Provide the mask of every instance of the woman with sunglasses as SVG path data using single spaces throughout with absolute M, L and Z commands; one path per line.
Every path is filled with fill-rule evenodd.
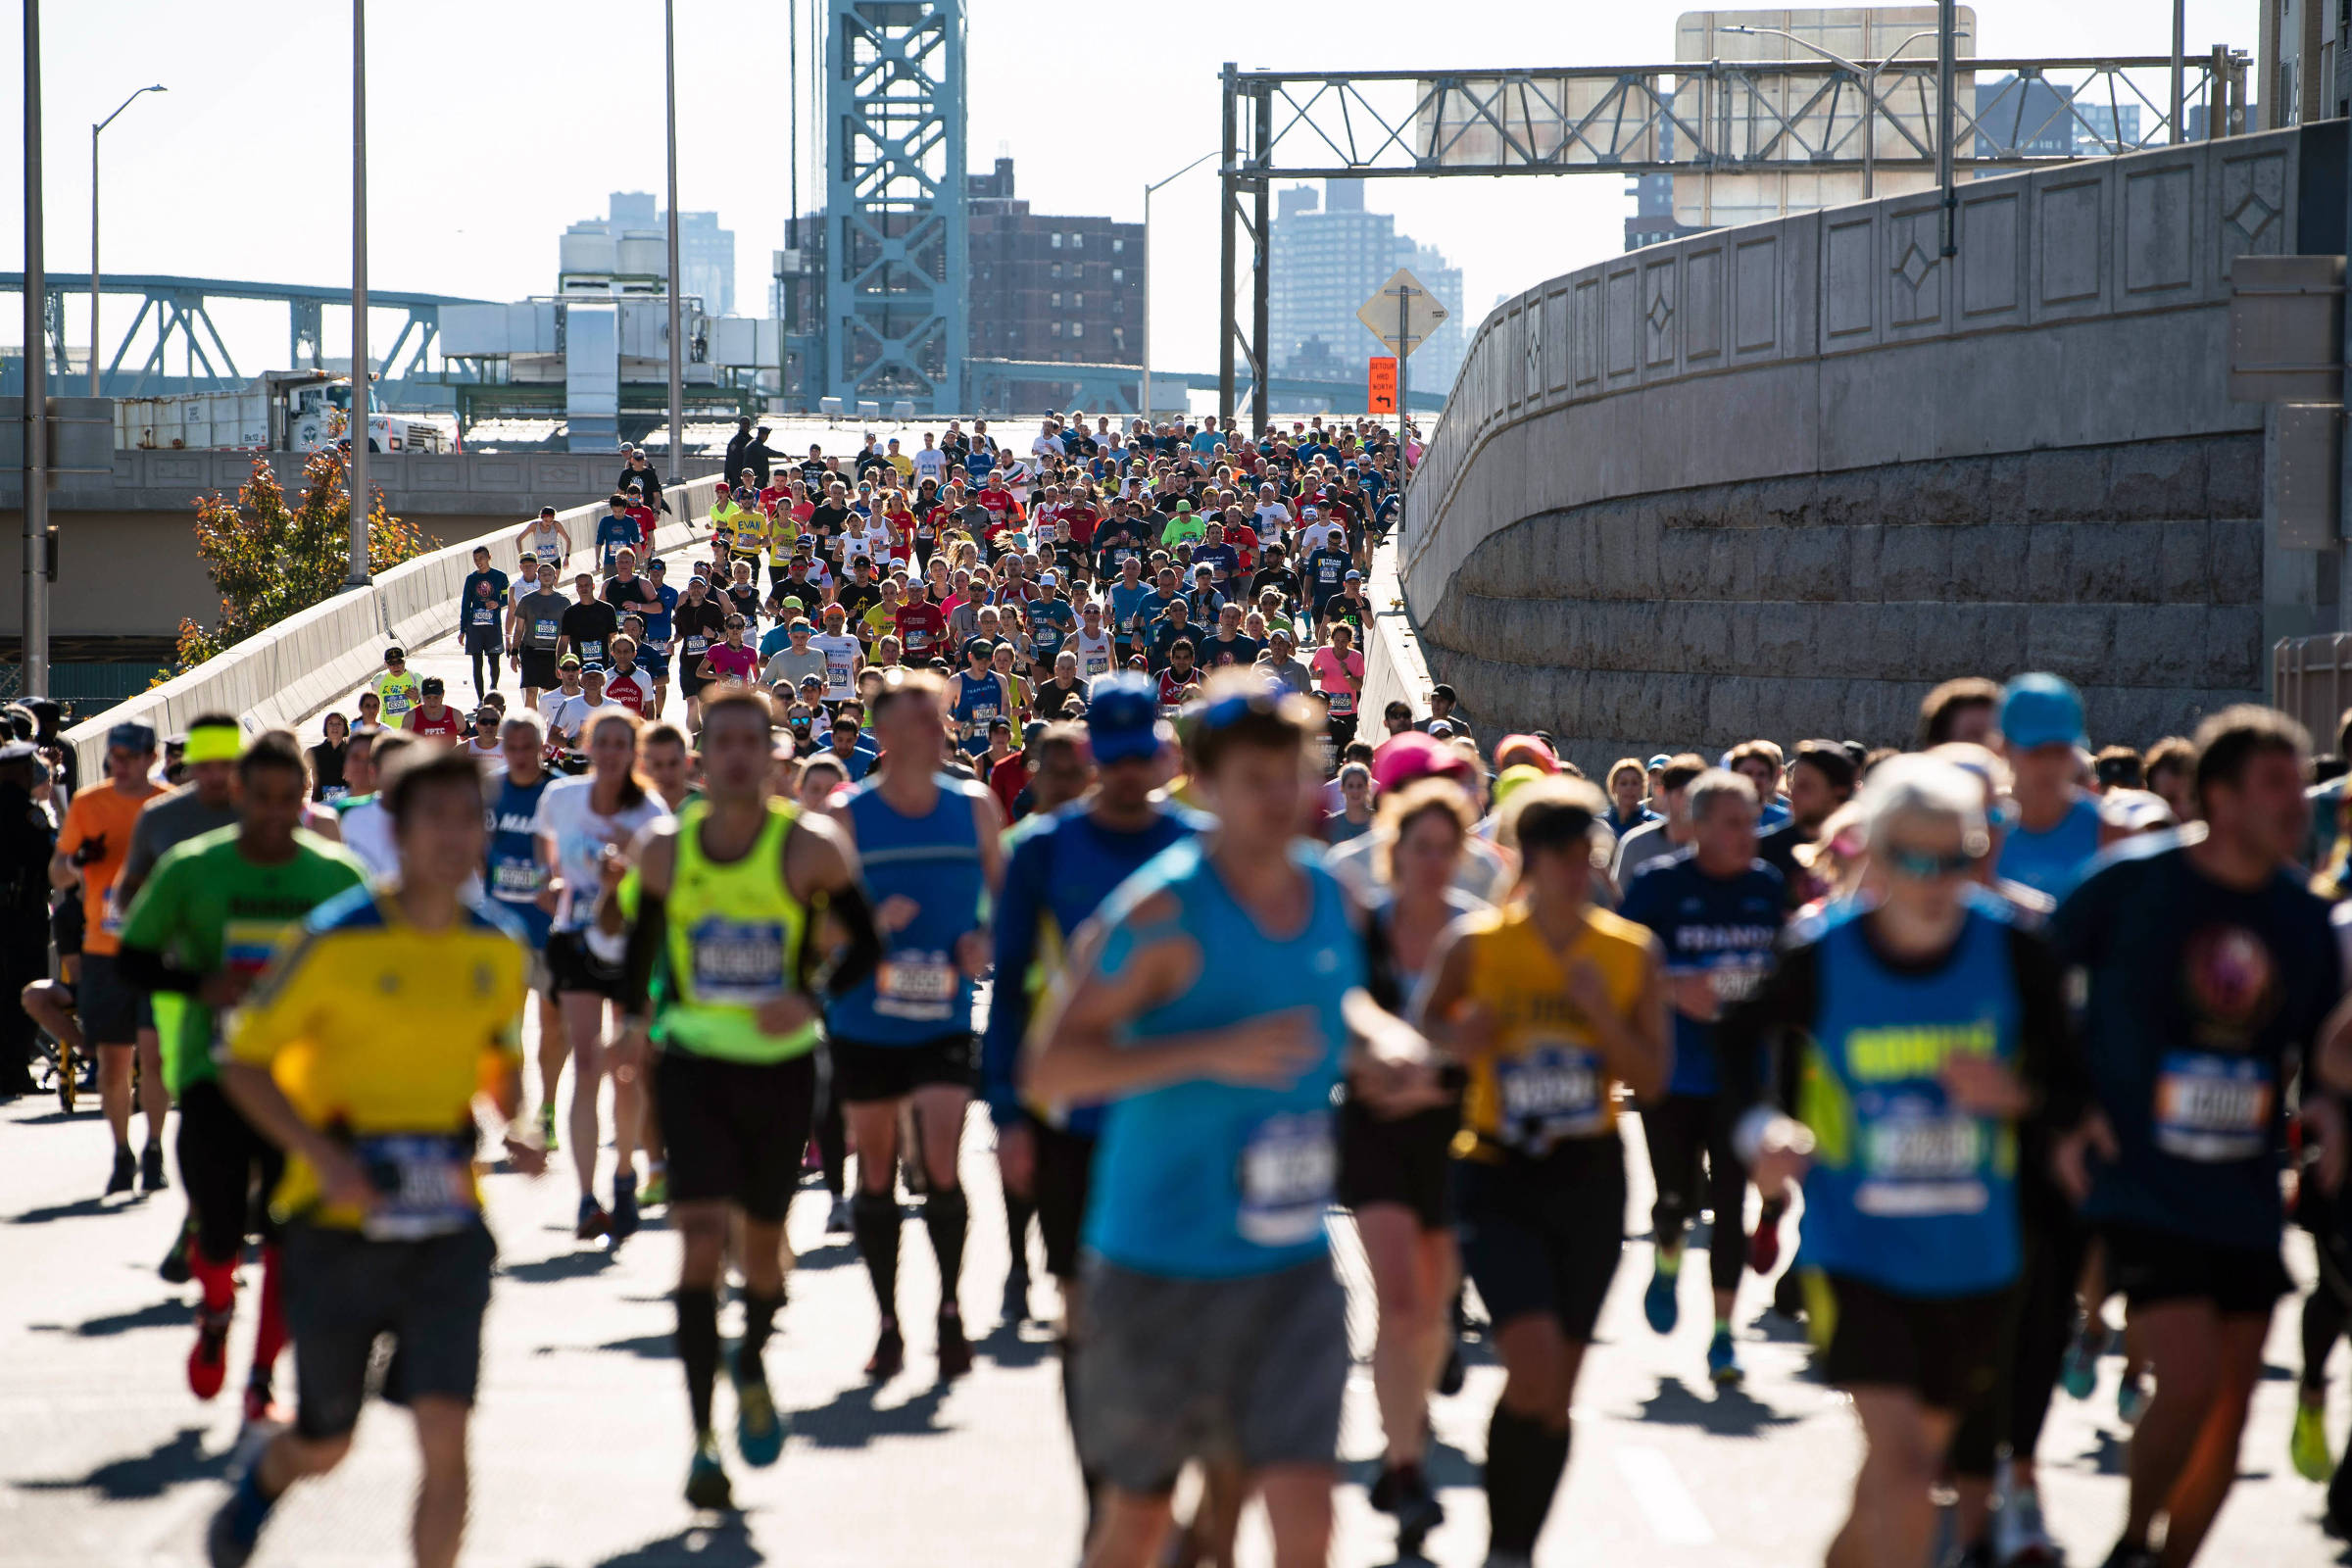
M 746 645 L 747 617 L 741 614 L 729 614 L 724 621 L 724 639 L 707 650 L 697 669 L 698 676 L 706 683 L 714 682 L 748 684 L 758 663 L 757 649 Z
M 1628 1183 L 1613 1088 L 1620 1083 L 1638 1099 L 1654 1099 L 1666 1084 L 1671 1054 L 1662 960 L 1652 933 L 1592 905 L 1594 834 L 1607 806 L 1598 788 L 1582 779 L 1548 778 L 1522 786 L 1510 798 L 1500 835 L 1521 854 L 1520 898 L 1499 909 L 1459 919 L 1442 936 L 1419 1010 L 1434 1043 L 1467 1071 L 1454 1181 L 1463 1263 L 1488 1308 L 1507 1379 L 1490 1421 L 1485 1478 L 1490 1523 L 1489 1568 L 1526 1568 L 1569 1459 L 1570 1411 L 1583 1359 L 1619 1260 Z
M 1975 874 L 1990 849 L 1981 782 L 1945 760 L 1908 756 L 1882 764 L 1861 800 L 1869 860 L 1859 900 L 1832 909 L 1748 1002 L 1733 1006 L 1717 1027 L 1726 1103 L 1749 1103 L 1736 1140 L 1767 1200 L 1801 1182 L 1806 1213 L 1798 1259 L 1827 1380 L 1849 1396 L 1866 1443 L 1850 1514 L 1827 1551 L 1831 1568 L 1927 1560 L 1936 1520 L 1931 1494 L 1961 1418 L 1996 1389 L 2022 1258 L 2018 1165 L 2021 1125 L 2035 1115 L 2069 1126 L 2086 1101 L 2087 1085 L 2069 1034 L 2058 959 L 1978 890 Z M 1775 1100 L 1764 1103 L 1753 1077 L 1769 1048 Z

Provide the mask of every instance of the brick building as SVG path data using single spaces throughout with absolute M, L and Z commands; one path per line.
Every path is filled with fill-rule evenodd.
M 1012 159 L 998 158 L 993 172 L 967 176 L 970 273 L 967 298 L 968 353 L 973 358 L 1142 365 L 1145 262 L 1142 225 L 1102 218 L 1037 215 L 1015 193 Z M 1071 405 L 1070 385 L 1036 380 L 1011 384 L 1011 403 L 1021 413 Z

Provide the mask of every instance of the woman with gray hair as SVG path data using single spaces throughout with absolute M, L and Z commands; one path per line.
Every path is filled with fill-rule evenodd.
M 2060 967 L 2046 946 L 1990 907 L 1971 883 L 1990 849 L 1980 781 L 1943 760 L 1904 756 L 1878 768 L 1861 798 L 1870 859 L 1859 900 L 1829 912 L 1748 1002 L 1732 1007 L 1716 1027 L 1726 1102 L 1748 1105 L 1735 1141 L 1767 1200 L 1800 1182 L 1806 1202 L 1799 1265 L 1808 1269 L 1809 1311 L 1830 1382 L 1850 1396 L 1866 1442 L 1851 1513 L 1827 1552 L 1832 1568 L 1927 1560 L 1935 1519 L 1930 1493 L 1958 1423 L 1998 1382 L 2022 1257 L 2017 1153 L 2021 1125 L 2036 1115 L 2070 1126 L 2088 1090 L 2069 1036 Z M 1750 1076 L 1769 1048 L 1769 1099 Z

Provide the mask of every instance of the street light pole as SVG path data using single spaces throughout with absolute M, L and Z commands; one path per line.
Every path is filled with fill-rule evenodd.
M 1864 97 L 1863 200 L 1871 200 L 1875 194 L 1875 151 L 1878 105 L 1875 89 L 1876 76 L 1910 45 L 1920 39 L 1937 36 L 1938 29 L 1924 29 L 1909 35 L 1867 69 L 1790 31 L 1767 26 L 1726 24 L 1718 30 L 1731 33 L 1778 36 L 1844 69 L 1859 79 Z
M 664 0 L 667 180 L 668 405 L 669 483 L 678 483 L 682 477 L 682 363 L 680 282 L 680 218 L 678 208 L 677 144 L 675 103 L 674 29 L 674 0 Z M 732 476 L 721 474 L 721 486 L 731 482 Z M 654 498 L 655 509 L 660 511 L 660 498 Z
M 1151 215 L 1152 194 L 1158 189 L 1217 155 L 1217 149 L 1212 149 L 1162 179 L 1145 184 L 1144 190 L 1144 269 L 1143 334 L 1141 387 L 1142 416 L 1149 422 L 1152 415 L 1152 324 L 1151 292 L 1153 273 L 1151 245 Z
M 1939 182 L 1941 189 L 1941 257 L 1950 258 L 1957 255 L 1957 202 L 1954 184 L 1954 133 L 1956 75 L 1956 0 L 1940 0 L 1938 34 L 1938 104 L 1939 123 L 1936 143 Z
M 2185 0 L 2174 0 L 2170 78 L 2170 144 L 2179 145 L 2184 141 L 2183 114 L 2184 96 Z
M 90 307 L 89 395 L 94 398 L 103 396 L 100 381 L 100 293 L 101 277 L 100 259 L 99 134 L 144 93 L 168 91 L 163 84 L 138 88 L 104 120 L 92 125 L 91 260 Z
M 41 68 L 38 0 L 24 0 L 24 471 L 23 608 L 20 667 L 20 695 L 46 695 L 49 676 L 46 561 L 48 514 L 48 480 L 42 149 Z
M 347 587 L 363 587 L 369 582 L 369 520 L 371 493 L 368 476 L 369 414 L 369 360 L 368 338 L 367 220 L 367 122 L 365 70 L 365 0 L 353 0 L 353 114 L 352 413 L 346 435 L 351 444 Z

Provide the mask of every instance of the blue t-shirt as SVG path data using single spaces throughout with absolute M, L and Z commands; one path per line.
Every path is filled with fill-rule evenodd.
M 2021 1056 L 2022 1003 L 2011 960 L 2008 922 L 1972 906 L 1950 957 L 1930 973 L 1894 970 L 1873 952 L 1855 907 L 1832 920 L 1819 938 L 1817 999 L 1799 1112 L 1816 1137 L 1816 1156 L 1804 1180 L 1805 1214 L 1799 1263 L 1913 1298 L 1941 1298 L 1994 1292 L 2015 1281 L 2020 1267 L 2017 1133 L 2013 1125 L 1953 1107 L 1940 1081 L 1944 1062 L 1956 1053 L 1988 1056 L 2015 1066 Z
M 1996 874 L 2006 880 L 2020 882 L 2060 901 L 2075 888 L 2100 851 L 2100 819 L 2095 800 L 2086 795 L 2078 797 L 2052 828 L 2036 832 L 2015 823 L 2008 828 L 1996 863 Z
M 867 775 L 875 760 L 875 754 L 861 744 L 854 745 L 851 753 L 845 756 L 828 744 L 812 755 L 829 758 L 844 767 L 849 783 L 860 783 Z
M 1055 811 L 1030 817 L 1010 831 L 1004 888 L 995 903 L 992 920 L 996 976 L 982 1050 L 982 1093 L 999 1126 L 1007 1125 L 1022 1113 L 1015 1084 L 1019 1055 L 1037 996 L 1059 967 L 1071 937 L 1124 880 L 1173 842 L 1205 829 L 1208 820 L 1181 807 L 1162 808 L 1145 829 L 1127 833 L 1101 826 L 1085 804 L 1074 803 Z M 1101 1125 L 1100 1106 L 1072 1107 L 1062 1124 L 1073 1133 L 1092 1137 Z
M 1157 597 L 1152 584 L 1140 581 L 1131 586 L 1123 582 L 1113 583 L 1108 591 L 1111 626 L 1113 633 L 1123 638 L 1130 636 L 1137 628 L 1137 621 L 1149 604 Z
M 673 613 L 680 597 L 678 589 L 665 584 L 654 589 L 649 581 L 648 586 L 662 608 L 659 613 L 644 615 L 647 649 L 658 655 L 667 655 L 667 646 L 673 634 Z
M 554 775 L 543 772 L 534 783 L 524 788 L 503 774 L 485 809 L 488 835 L 483 875 L 484 890 L 490 899 L 521 927 L 534 950 L 546 947 L 553 916 L 536 902 L 547 880 L 547 871 L 538 858 L 534 824 L 541 797 Z
M 2210 881 L 2193 866 L 2178 833 L 2130 837 L 2111 849 L 2058 906 L 2045 933 L 2064 962 L 2087 971 L 2081 1029 L 2095 1098 L 2114 1130 L 2122 1157 L 2113 1165 L 2096 1165 L 2085 1215 L 2223 1246 L 2277 1251 L 2282 1221 L 2279 1176 L 2287 1063 L 2310 1048 L 2344 987 L 2328 906 L 2285 868 L 2250 893 Z
M 1040 598 L 1028 607 L 1033 664 L 1049 676 L 1054 662 L 1064 643 L 1076 630 L 1076 616 L 1067 600 Z
M 609 572 L 616 565 L 618 551 L 623 548 L 637 549 L 642 537 L 637 521 L 627 515 L 609 513 L 599 518 L 595 540 L 600 566 Z
M 1316 1063 L 1287 1088 L 1255 1087 L 1196 1078 L 1138 1091 L 1107 1106 L 1094 1163 L 1085 1238 L 1090 1248 L 1113 1264 L 1153 1275 L 1195 1279 L 1241 1278 L 1271 1273 L 1326 1255 L 1325 1212 L 1334 1191 L 1338 1159 L 1333 1101 L 1348 1041 L 1341 998 L 1365 982 L 1365 955 L 1341 884 L 1316 862 L 1311 847 L 1295 843 L 1289 854 L 1311 888 L 1310 915 L 1296 937 L 1270 936 L 1230 894 L 1197 838 L 1169 847 L 1118 889 L 1102 909 L 1107 934 L 1096 961 L 1101 974 L 1116 977 L 1144 944 L 1172 939 L 1192 942 L 1221 983 L 1197 985 L 1134 1019 L 1122 1039 L 1126 1049 L 1149 1050 L 1155 1039 L 1225 1028 L 1271 1013 L 1303 1008 L 1312 1018 L 1323 1049 Z M 1139 916 L 1140 907 L 1164 892 L 1176 906 L 1172 916 Z
M 509 603 L 510 578 L 503 572 L 494 568 L 468 573 L 462 584 L 460 600 L 460 626 L 462 634 L 470 639 L 497 635 L 504 621 L 503 611 Z M 477 592 L 485 583 L 490 591 L 485 595 Z
M 986 786 L 943 772 L 936 776 L 937 798 L 931 811 L 919 819 L 903 816 L 880 796 L 878 779 L 855 785 L 846 804 L 871 905 L 876 908 L 895 896 L 912 901 L 917 911 L 907 925 L 884 934 L 884 951 L 875 972 L 827 1008 L 827 1030 L 835 1037 L 873 1046 L 911 1046 L 971 1032 L 975 985 L 959 968 L 956 950 L 959 938 L 978 929 L 985 886 L 972 801 L 987 798 Z
M 1730 878 L 1707 875 L 1697 866 L 1694 850 L 1686 849 L 1669 858 L 1647 863 L 1628 884 L 1620 913 L 1658 934 L 1668 977 L 1704 973 L 1723 1007 L 1747 998 L 1770 968 L 1787 902 L 1785 881 L 1778 871 L 1759 859 Z M 1674 1011 L 1674 1056 L 1669 1094 L 1712 1096 L 1719 1088 L 1713 1025 Z

